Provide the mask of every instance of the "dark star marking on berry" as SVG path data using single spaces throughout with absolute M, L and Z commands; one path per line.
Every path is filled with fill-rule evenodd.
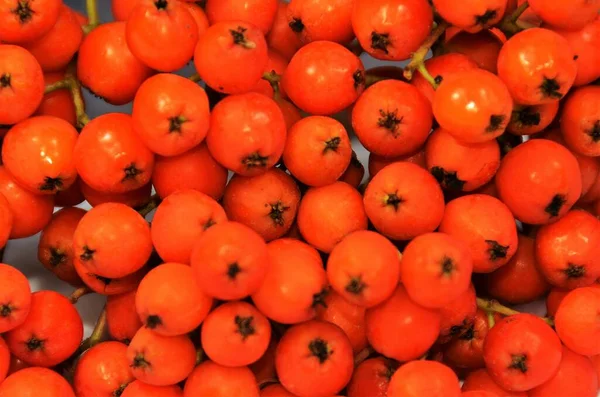
M 382 109 L 379 110 L 380 116 L 378 120 L 377 125 L 390 131 L 395 139 L 399 136 L 398 130 L 398 126 L 403 122 L 403 116 L 398 117 L 398 110 L 396 109 L 392 111 L 385 111 Z
M 277 226 L 284 226 L 284 213 L 290 209 L 290 207 L 284 205 L 280 200 L 275 203 L 269 204 L 265 204 L 266 206 L 270 206 L 269 216 Z
M 96 251 L 90 248 L 86 245 L 85 244 L 82 248 L 83 252 L 80 255 L 80 260 L 84 262 L 92 260 L 94 255 Z
M 203 230 L 206 230 L 215 225 L 217 223 L 211 218 L 209 218 L 205 223 L 203 226 Z
M 510 364 L 508 368 L 512 369 L 516 369 L 522 373 L 527 373 L 528 369 L 527 362 L 527 356 L 523 354 L 519 354 L 517 355 L 512 355 L 511 363 Z
M 10 302 L 6 302 L 8 303 L 0 304 L 0 317 L 6 318 L 10 316 L 13 313 L 14 309 L 11 305 Z
M 313 294 L 313 298 L 311 306 L 313 308 L 320 306 L 327 308 L 327 304 L 326 304 L 325 300 L 328 294 L 328 290 L 324 287 L 319 293 Z
M 7 73 L 5 73 L 0 76 L 0 89 L 2 88 L 6 88 L 11 87 L 11 75 Z
M 469 327 L 464 328 L 464 332 L 463 332 L 459 335 L 459 339 L 469 341 L 474 339 L 475 335 L 474 324 L 472 324 L 472 323 L 467 326 Z
M 134 358 L 133 362 L 131 366 L 134 368 L 147 368 L 151 366 L 150 362 L 146 361 L 146 360 L 143 354 L 139 353 L 134 357 Z
M 539 88 L 544 98 L 549 98 L 560 99 L 564 96 L 560 91 L 561 87 L 557 80 L 553 78 L 552 79 L 544 77 L 543 81 Z
M 63 186 L 64 186 L 63 181 L 61 177 L 54 178 L 50 177 L 45 177 L 43 183 L 39 186 L 39 190 L 42 191 L 56 192 L 57 191 L 62 190 Z
M 563 270 L 564 273 L 568 279 L 578 279 L 584 277 L 586 273 L 586 267 L 581 265 L 577 265 L 572 263 L 568 263 L 567 267 Z
M 31 351 L 42 350 L 44 346 L 44 340 L 39 339 L 34 336 L 33 336 L 25 342 L 28 350 Z
M 158 11 L 159 10 L 166 10 L 168 6 L 168 1 L 166 0 L 156 0 L 154 3 L 154 4 Z
M 184 117 L 181 115 L 169 118 L 169 133 L 180 133 L 183 131 L 181 131 L 183 124 L 187 121 L 185 117 Z
M 449 276 L 455 271 L 456 267 L 456 266 L 453 259 L 447 256 L 444 256 L 441 261 L 442 276 Z
M 398 211 L 400 204 L 404 202 L 405 200 L 400 196 L 398 196 L 397 192 L 393 192 L 395 193 L 390 193 L 388 194 L 386 199 L 385 200 L 385 204 L 393 207 L 395 211 Z
M 112 395 L 114 397 L 121 397 L 124 392 L 124 391 L 128 385 L 129 384 L 121 384 L 118 389 L 113 392 Z
M 492 133 L 502 129 L 504 127 L 504 123 L 506 119 L 506 115 L 491 115 L 490 118 L 489 125 L 486 127 L 485 132 L 490 133 Z
M 253 316 L 245 317 L 240 316 L 236 315 L 234 319 L 235 324 L 237 328 L 235 332 L 240 334 L 242 336 L 242 340 L 246 340 L 250 336 L 256 333 L 256 331 L 253 325 Z
M 512 122 L 516 124 L 517 126 L 522 127 L 538 126 L 541 121 L 541 116 L 539 111 L 536 111 L 534 107 L 530 106 L 526 106 L 512 111 Z
M 251 154 L 243 159 L 242 160 L 242 164 L 246 166 L 247 168 L 262 167 L 266 167 L 269 157 L 267 156 L 262 156 L 258 153 L 256 152 Z
M 371 31 L 371 48 L 375 50 L 379 50 L 386 54 L 389 54 L 388 46 L 392 45 L 389 38 L 389 33 L 379 33 L 375 31 Z
M 17 15 L 21 24 L 24 24 L 30 21 L 35 13 L 36 12 L 31 9 L 29 0 L 21 0 L 17 2 L 17 7 L 11 10 L 13 14 Z
M 150 329 L 155 329 L 160 326 L 163 325 L 162 319 L 157 315 L 149 315 L 146 320 L 146 327 Z
M 325 148 L 323 150 L 323 154 L 325 154 L 330 151 L 337 152 L 338 148 L 341 143 L 341 138 L 339 137 L 334 137 L 324 142 L 326 143 L 325 144 Z
M 592 142 L 596 143 L 600 142 L 600 120 L 597 120 L 591 129 L 586 131 L 586 133 L 592 140 Z
M 67 258 L 67 255 L 60 250 L 54 247 L 50 247 L 49 252 L 49 262 L 52 267 L 56 267 L 61 264 L 65 262 Z
M 441 186 L 449 190 L 462 191 L 466 182 L 458 178 L 456 171 L 447 171 L 443 168 L 438 166 L 433 166 L 430 171 L 431 173 Z
M 438 75 L 434 78 L 434 82 L 439 85 L 440 84 L 443 82 L 443 77 L 442 75 Z
M 557 194 L 552 199 L 550 203 L 546 206 L 545 211 L 548 214 L 552 217 L 557 217 L 560 213 L 561 210 L 566 203 L 566 199 L 565 195 Z
M 353 276 L 345 287 L 345 290 L 351 294 L 355 295 L 359 295 L 364 291 L 367 286 L 363 281 L 361 275 L 357 276 Z
M 305 26 L 300 18 L 295 17 L 289 22 L 288 26 L 292 29 L 291 30 L 296 33 L 300 33 L 304 30 Z
M 238 263 L 236 262 L 229 264 L 227 270 L 227 275 L 230 280 L 235 280 L 237 276 L 242 270 Z
M 309 342 L 309 348 L 310 354 L 318 359 L 320 364 L 325 363 L 328 359 L 334 352 L 329 347 L 326 341 L 320 338 L 317 338 Z
M 484 241 L 488 244 L 488 248 L 487 251 L 489 255 L 489 258 L 492 262 L 501 258 L 506 258 L 509 247 L 510 246 L 504 246 L 499 244 L 497 241 L 493 240 L 486 240 Z
M 126 182 L 130 180 L 134 180 L 138 177 L 137 176 L 143 173 L 143 170 L 140 169 L 136 167 L 135 163 L 131 163 L 131 164 L 124 168 L 124 173 L 125 175 L 121 181 L 122 182 Z

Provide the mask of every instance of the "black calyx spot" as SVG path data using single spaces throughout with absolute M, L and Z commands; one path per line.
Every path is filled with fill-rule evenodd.
M 463 327 L 464 331 L 459 335 L 459 339 L 462 340 L 470 341 L 474 339 L 475 337 L 475 333 L 474 324 L 470 323 L 467 327 Z
M 80 260 L 84 262 L 88 261 L 93 260 L 94 255 L 96 251 L 97 250 L 92 249 L 86 245 L 84 245 L 82 249 L 83 251 L 80 255 Z
M 151 329 L 155 329 L 163 324 L 161 317 L 157 315 L 149 315 L 146 320 L 145 325 L 147 328 Z
M 586 131 L 587 135 L 590 136 L 593 142 L 596 143 L 600 142 L 600 120 L 597 120 L 594 124 L 594 125 L 590 130 Z
M 38 350 L 42 350 L 44 346 L 44 340 L 39 339 L 34 336 L 33 336 L 25 342 L 26 345 L 28 350 L 32 352 Z
M 327 296 L 329 292 L 326 288 L 323 288 L 322 290 L 317 293 L 313 294 L 313 298 L 311 306 L 311 308 L 316 308 L 320 306 L 327 308 L 326 299 Z
M 552 199 L 549 204 L 545 207 L 545 212 L 551 216 L 549 217 L 557 217 L 560 213 L 561 210 L 566 203 L 566 199 L 565 195 L 557 194 Z
M 105 286 L 105 288 L 110 285 L 113 281 L 113 279 L 105 277 L 95 274 L 88 274 L 93 277 L 100 282 Z
M 524 127 L 537 126 L 541 123 L 541 117 L 540 112 L 535 110 L 534 106 L 525 106 L 515 110 L 512 113 L 512 122 L 521 127 L 526 126 Z
M 527 362 L 527 356 L 523 354 L 518 354 L 516 355 L 511 355 L 511 362 L 508 368 L 511 369 L 515 369 L 519 371 L 524 374 L 527 373 L 528 369 Z
M 455 263 L 453 259 L 447 256 L 444 256 L 441 261 L 441 264 L 442 276 L 449 276 L 455 271 L 456 267 Z
M 487 251 L 489 255 L 489 260 L 494 261 L 501 258 L 506 258 L 509 247 L 510 246 L 504 246 L 499 244 L 497 241 L 493 240 L 485 240 L 488 246 L 488 250 Z
M 439 85 L 440 84 L 443 82 L 443 77 L 442 75 L 438 75 L 434 78 L 434 82 Z
M 204 223 L 203 228 L 203 230 L 206 230 L 215 225 L 217 223 L 211 218 L 210 218 Z
M 385 128 L 391 132 L 394 138 L 398 138 L 398 126 L 403 122 L 403 116 L 398 117 L 398 110 L 396 109 L 392 111 L 385 111 L 382 109 L 379 110 L 380 116 L 377 123 L 379 127 Z
M 490 22 L 496 18 L 498 14 L 497 10 L 486 10 L 485 14 L 475 16 L 475 24 L 478 26 L 487 27 Z
M 567 267 L 563 270 L 564 273 L 568 279 L 578 279 L 584 277 L 586 273 L 586 267 L 581 265 L 577 265 L 572 263 L 568 263 Z
M 230 33 L 232 37 L 233 41 L 234 44 L 244 46 L 242 47 L 249 48 L 253 48 L 253 46 L 249 46 L 250 42 L 246 39 L 245 33 L 247 29 L 241 26 L 239 26 L 234 30 L 235 29 L 230 29 Z
M 573 61 L 574 59 L 575 61 L 579 59 L 579 55 L 574 55 L 573 57 Z
M 262 156 L 258 153 L 256 152 L 251 154 L 243 159 L 242 160 L 242 164 L 249 168 L 262 167 L 266 167 L 269 157 L 267 156 Z
M 490 118 L 489 125 L 486 127 L 485 132 L 492 133 L 497 131 L 503 129 L 505 121 L 506 121 L 506 116 L 504 115 L 491 115 Z
M 227 275 L 230 280 L 234 280 L 238 277 L 237 276 L 242 270 L 238 263 L 234 261 L 234 263 L 229 264 L 227 270 Z
M 386 54 L 390 53 L 389 52 L 388 47 L 391 43 L 389 37 L 389 33 L 379 33 L 374 30 L 371 34 L 371 48 L 375 50 L 379 50 Z
M 136 166 L 135 163 L 132 163 L 123 169 L 124 173 L 124 176 L 121 182 L 126 182 L 130 180 L 134 180 L 138 177 L 137 176 L 143 173 L 143 171 Z
M 56 267 L 65 262 L 67 258 L 67 255 L 57 248 L 52 247 L 48 250 L 50 251 L 49 263 L 52 267 Z
M 29 0 L 21 0 L 17 2 L 17 7 L 11 10 L 19 19 L 20 23 L 24 24 L 30 21 L 35 13 L 36 12 L 31 9 Z
M 166 10 L 168 6 L 168 1 L 166 0 L 156 0 L 154 3 L 154 4 L 158 11 L 159 10 Z
M 395 211 L 398 211 L 400 204 L 401 204 L 405 201 L 402 197 L 398 195 L 396 190 L 396 192 L 387 194 L 385 201 L 385 205 L 393 207 Z
M 128 382 L 127 384 L 123 384 L 119 386 L 119 388 L 114 391 L 113 390 L 112 396 L 115 397 L 121 397 L 125 390 L 128 385 Z
M 290 209 L 290 207 L 284 205 L 280 200 L 275 203 L 265 205 L 270 206 L 269 216 L 277 226 L 284 226 L 284 213 Z
M 8 303 L 0 304 L 0 317 L 5 318 L 9 317 L 15 310 L 14 307 L 11 306 L 10 302 L 6 302 Z
M 7 73 L 5 73 L 0 76 L 0 89 L 2 88 L 6 88 L 11 87 L 11 75 Z
M 362 276 L 358 275 L 360 276 L 355 276 L 350 278 L 349 282 L 346 284 L 345 289 L 348 292 L 353 295 L 359 295 L 364 291 L 367 286 L 362 279 Z
M 181 129 L 184 123 L 187 121 L 186 118 L 180 115 L 181 116 L 177 116 L 169 118 L 169 133 L 182 133 Z
M 52 192 L 63 190 L 63 186 L 64 186 L 62 178 L 58 177 L 57 178 L 45 177 L 43 183 L 39 186 L 39 190 L 45 192 L 47 191 Z
M 455 325 L 450 328 L 450 336 L 454 336 L 459 335 L 463 332 L 463 327 L 460 325 Z
M 560 99 L 564 96 L 560 91 L 561 87 L 557 80 L 553 78 L 552 79 L 544 77 L 542 83 L 539 88 L 544 98 L 549 98 Z
M 288 25 L 292 31 L 296 33 L 300 33 L 304 30 L 305 26 L 300 18 L 294 17 L 289 23 Z
M 327 342 L 321 338 L 317 338 L 310 341 L 308 347 L 310 354 L 318 359 L 320 364 L 325 363 L 334 352 L 330 348 Z
M 462 191 L 466 182 L 458 178 L 456 171 L 446 171 L 443 167 L 433 166 L 430 171 L 435 178 L 441 186 L 449 190 Z
M 354 84 L 354 88 L 358 90 L 360 88 L 365 86 L 365 78 L 364 71 L 359 69 L 357 70 L 356 70 L 352 76 L 353 78 Z
M 151 363 L 146 360 L 144 355 L 140 353 L 137 353 L 134 358 L 133 362 L 130 367 L 137 368 L 146 368 L 151 367 Z
M 338 150 L 340 143 L 341 145 L 341 138 L 339 137 L 334 137 L 324 142 L 326 143 L 325 144 L 325 148 L 323 150 L 323 154 L 324 154 L 330 151 L 337 152 L 337 148 Z
M 246 340 L 250 336 L 256 333 L 256 331 L 253 325 L 253 317 L 251 316 L 247 317 L 243 317 L 238 315 L 236 315 L 234 319 L 235 324 L 237 328 L 235 332 L 240 334 L 242 336 L 242 340 Z

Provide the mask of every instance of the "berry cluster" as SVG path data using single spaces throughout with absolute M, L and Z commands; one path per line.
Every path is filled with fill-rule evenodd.
M 596 397 L 600 383 L 600 0 L 204 0 L 111 0 L 115 22 L 99 23 L 96 0 L 86 0 L 87 17 L 57 0 L 0 0 L 0 246 L 39 233 L 38 260 L 52 274 L 75 289 L 69 297 L 50 290 L 32 291 L 28 279 L 12 265 L 0 264 L 0 397 Z M 82 319 L 75 304 L 89 294 L 102 295 L 107 302 L 91 335 L 85 339 Z M 86 112 L 84 89 L 111 105 L 133 104 L 131 114 L 112 112 L 91 119 Z M 546 298 L 546 318 L 513 307 Z M 365 69 L 362 61 L 369 57 L 403 64 Z M 198 74 L 184 78 L 182 69 L 192 62 Z M 362 158 L 369 152 L 367 181 Z

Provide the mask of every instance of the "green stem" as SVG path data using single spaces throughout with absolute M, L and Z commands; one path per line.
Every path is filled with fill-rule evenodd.
M 424 79 L 429 82 L 432 87 L 433 87 L 435 91 L 437 89 L 439 85 L 435 80 L 435 79 L 429 72 L 426 67 L 424 63 L 422 63 L 418 65 L 417 69 Z
M 527 0 L 520 5 L 510 14 L 505 16 L 499 24 L 500 29 L 509 37 L 515 34 L 524 29 L 518 25 L 518 20 L 525 11 L 529 6 Z
M 489 300 L 481 298 L 476 298 L 477 306 L 488 313 L 497 313 L 501 314 L 505 316 L 510 316 L 520 314 L 520 312 L 505 306 L 494 300 Z M 549 326 L 554 326 L 553 320 L 547 317 L 541 317 Z M 493 326 L 492 323 L 490 322 L 490 326 Z
M 138 208 L 138 213 L 144 217 L 145 217 L 151 212 L 158 207 L 162 201 L 162 199 L 157 195 L 153 195 L 150 199 L 150 201 L 143 207 L 139 209 Z
M 274 94 L 274 96 L 276 96 L 280 95 L 280 87 L 281 75 L 277 74 L 274 69 L 272 71 L 264 73 L 262 79 L 268 82 L 273 90 Z
M 417 51 L 413 54 L 409 63 L 404 70 L 404 75 L 407 80 L 411 80 L 413 76 L 414 70 L 421 70 L 424 66 L 425 59 L 428 53 L 431 48 L 440 38 L 444 33 L 449 26 L 448 22 L 442 21 L 433 30 L 430 35 Z M 435 84 L 435 81 L 432 82 Z M 436 88 L 436 85 L 433 86 Z
M 70 83 L 68 79 L 64 79 L 48 85 L 45 88 L 44 94 L 48 94 L 58 90 L 65 89 L 69 89 L 70 87 Z
M 86 10 L 88 18 L 88 24 L 83 28 L 86 34 L 90 32 L 99 25 L 98 9 L 96 0 L 86 0 Z
M 76 304 L 79 300 L 82 297 L 89 294 L 94 293 L 91 289 L 86 286 L 78 288 L 69 296 L 69 298 L 72 304 Z
M 196 73 L 189 77 L 189 81 L 190 80 L 193 82 L 197 83 L 201 81 L 201 77 Z
M 494 312 L 489 311 L 487 312 L 488 328 L 490 328 L 491 329 L 495 324 Z
M 69 74 L 68 78 L 69 82 L 69 86 L 76 111 L 77 123 L 77 127 L 81 129 L 91 121 L 85 110 L 85 103 L 82 96 L 81 89 L 81 85 L 78 79 L 73 75 Z

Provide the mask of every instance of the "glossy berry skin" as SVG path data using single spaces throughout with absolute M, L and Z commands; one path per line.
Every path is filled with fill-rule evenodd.
M 580 210 L 574 210 L 569 212 L 562 218 L 552 224 L 544 225 L 538 232 L 536 236 L 536 256 L 539 269 L 551 284 L 562 289 L 573 289 L 588 286 L 595 283 L 600 276 L 600 221 L 595 217 L 587 212 Z
M 6 343 L 2 337 L 0 337 L 0 384 L 2 383 L 8 374 L 10 368 L 11 362 L 11 354 L 9 349 Z
M 0 248 L 5 247 L 10 235 L 13 224 L 14 218 L 13 214 L 11 210 L 10 205 L 7 199 L 0 192 Z
M 73 156 L 73 152 L 78 136 L 77 132 L 73 126 L 64 120 L 50 116 L 37 116 L 24 121 L 11 128 L 4 138 L 2 149 L 2 160 L 5 167 L 15 178 L 20 185 L 37 194 L 51 194 L 68 189 L 75 181 L 77 175 Z
M 490 376 L 486 369 L 479 369 L 469 373 L 466 377 L 462 387 L 462 392 L 481 391 L 485 391 L 493 393 L 500 397 L 528 397 L 526 392 L 513 392 L 505 390 L 498 386 Z
M 532 28 L 519 33 L 507 41 L 500 52 L 498 60 L 498 76 L 504 81 L 516 103 L 527 105 L 536 105 L 558 101 L 564 96 L 574 83 L 577 72 L 577 66 L 573 58 L 573 54 L 566 40 L 558 34 L 549 30 L 541 28 Z
M 206 15 L 211 24 L 226 21 L 241 21 L 252 24 L 259 28 L 265 36 L 270 31 L 274 21 L 278 7 L 278 0 L 245 0 L 241 2 L 234 0 L 220 1 L 222 0 L 211 0 L 206 2 Z
M 515 253 L 518 245 L 517 228 L 513 217 L 508 207 L 499 200 L 488 195 L 474 194 L 458 198 L 448 203 L 439 230 L 467 243 L 473 260 L 473 271 L 480 273 L 488 273 L 501 267 L 507 263 Z
M 573 91 L 564 104 L 560 121 L 560 128 L 564 139 L 567 145 L 571 150 L 580 155 L 596 157 L 600 156 L 600 112 L 596 105 L 600 100 L 600 87 L 594 86 L 586 86 Z
M 262 33 L 258 28 L 251 24 L 238 21 L 216 22 L 199 38 L 194 57 L 194 62 L 197 72 L 206 84 L 218 92 L 230 94 L 241 94 L 249 91 L 261 78 L 268 60 L 268 51 L 266 42 Z M 246 65 L 242 70 L 238 69 L 241 64 Z
M 251 228 L 263 237 L 268 242 L 284 236 L 290 229 L 297 213 L 300 200 L 300 190 L 292 177 L 280 169 L 275 167 L 260 175 L 252 177 L 245 177 L 237 174 L 229 181 L 223 199 L 223 207 L 229 219 L 243 224 Z
M 176 384 L 186 379 L 194 368 L 196 360 L 196 353 L 194 345 L 187 335 L 166 337 L 158 334 L 146 328 L 141 328 L 135 335 L 127 349 L 127 358 L 133 375 L 137 379 L 147 384 L 157 386 L 168 386 Z
M 216 224 L 228 221 L 224 210 L 215 200 L 204 194 L 190 189 L 176 191 L 167 197 L 157 208 L 151 226 L 152 241 L 155 249 L 164 261 L 189 264 L 191 260 L 192 250 L 196 242 L 208 229 Z
M 571 350 L 579 354 L 590 356 L 600 354 L 600 345 L 598 335 L 598 319 L 597 314 L 600 307 L 600 289 L 592 287 L 586 287 L 573 290 L 565 296 L 559 306 L 555 316 L 555 320 L 556 330 L 562 342 Z
M 354 0 L 337 0 L 324 2 L 320 0 L 291 0 L 287 10 L 287 19 L 289 28 L 305 43 L 316 41 L 330 41 L 339 43 L 344 45 L 349 43 L 354 37 L 351 20 Z M 323 23 L 326 19 L 328 23 Z
M 18 46 L 1 44 L 0 50 L 0 124 L 9 125 L 15 124 L 27 118 L 32 115 L 41 103 L 44 93 L 44 79 L 42 70 L 38 62 L 31 53 Z
M 400 257 L 398 251 L 391 242 L 384 237 L 374 232 L 368 231 L 357 231 L 347 235 L 333 248 L 327 262 L 327 269 L 328 279 L 333 289 L 349 302 L 365 307 L 373 307 L 383 302 L 392 295 L 398 283 L 400 274 Z
M 521 106 L 515 106 L 511 119 L 507 127 L 507 131 L 515 135 L 531 135 L 536 134 L 546 129 L 554 120 L 559 110 L 559 102 L 551 102 L 539 105 Z
M 528 224 L 545 224 L 555 220 L 565 214 L 580 197 L 582 185 L 578 163 L 574 156 L 564 147 L 554 142 L 543 139 L 535 139 L 518 146 L 509 152 L 502 162 L 495 179 L 500 199 L 505 203 L 517 219 Z M 547 161 L 553 159 L 552 163 Z
M 78 180 L 79 189 L 85 200 L 93 207 L 106 203 L 119 203 L 124 204 L 132 208 L 137 209 L 142 208 L 148 204 L 151 200 L 152 186 L 150 183 L 133 190 L 122 193 L 108 193 L 96 190 L 88 185 L 83 180 Z
M 162 156 L 174 156 L 182 154 L 193 148 L 202 142 L 206 136 L 209 126 L 210 115 L 208 99 L 205 92 L 198 84 L 179 76 L 171 74 L 158 74 L 145 81 L 140 87 L 134 99 L 132 117 L 134 130 L 147 147 L 155 153 Z
M 367 359 L 356 367 L 354 371 L 353 376 L 348 386 L 348 397 L 386 397 L 390 380 L 397 368 L 397 363 L 389 359 L 378 357 L 377 358 Z
M 288 390 L 301 397 L 326 397 L 338 392 L 350 381 L 353 369 L 353 357 L 352 350 L 349 340 L 340 328 L 332 324 L 318 321 L 311 321 L 291 327 L 283 336 L 277 348 L 275 360 L 278 376 L 283 386 Z
M 134 190 L 147 184 L 150 180 L 154 163 L 154 154 L 140 142 L 133 129 L 133 122 L 131 116 L 120 113 L 108 113 L 96 118 L 86 125 L 79 136 L 74 151 L 75 164 L 79 175 L 84 182 L 100 192 L 113 193 L 122 193 Z
M 283 77 L 282 84 L 290 100 L 303 111 L 315 115 L 331 115 L 341 111 L 355 102 L 365 88 L 364 68 L 360 59 L 346 48 L 336 43 L 325 41 L 317 41 L 306 45 L 299 50 L 290 61 Z
M 201 337 L 202 346 L 207 356 L 217 364 L 229 367 L 238 367 L 252 364 L 260 359 L 265 353 L 268 347 L 271 336 L 271 325 L 266 317 L 253 306 L 245 302 L 238 301 L 225 303 L 214 310 L 207 316 L 202 326 Z
M 349 302 L 339 294 L 330 290 L 325 299 L 325 303 L 326 307 L 319 307 L 317 313 L 316 319 L 334 324 L 342 329 L 350 341 L 354 354 L 362 352 L 368 345 L 366 334 L 366 329 L 365 318 L 366 308 L 354 304 Z
M 71 356 L 78 348 L 83 336 L 83 326 L 81 318 L 76 309 L 67 298 L 53 291 L 40 291 L 32 294 L 31 306 L 26 321 L 5 335 L 7 343 L 11 350 L 12 354 L 31 366 L 52 367 L 61 363 Z
M 16 0 L 3 0 L 0 3 L 0 36 L 5 43 L 24 43 L 33 41 L 39 39 L 51 30 L 58 20 L 62 5 L 62 1 L 58 0 L 48 0 L 20 3 Z
M 145 267 L 135 272 L 120 278 L 112 278 L 101 276 L 87 269 L 79 259 L 74 264 L 75 270 L 85 285 L 91 290 L 96 293 L 107 296 L 116 295 L 126 293 L 134 290 L 148 271 Z
M 87 351 L 78 362 L 75 368 L 74 381 L 74 387 L 75 391 L 79 397 L 109 397 L 120 393 L 135 379 L 130 371 L 129 364 L 126 356 L 127 346 L 119 342 L 105 342 L 97 345 Z
M 445 343 L 455 339 L 455 337 L 467 334 L 475 322 L 477 310 L 476 299 L 476 293 L 474 287 L 471 283 L 466 290 L 453 300 L 448 302 L 440 309 L 441 321 L 441 327 L 440 336 L 437 340 L 441 343 Z
M 165 263 L 151 270 L 141 281 L 136 292 L 136 304 L 137 312 L 145 327 L 150 329 L 154 332 L 166 336 L 174 336 L 187 334 L 197 328 L 206 317 L 212 306 L 213 300 L 199 289 L 192 270 L 188 265 L 173 263 Z M 162 295 L 158 295 L 155 291 L 161 291 Z M 169 300 L 163 297 L 170 296 Z
M 385 167 L 370 181 L 365 192 L 363 200 L 366 213 L 370 221 L 380 233 L 393 240 L 409 240 L 423 233 L 433 232 L 439 225 L 442 219 L 444 211 L 444 205 L 443 192 L 434 177 L 418 165 L 406 162 L 396 162 Z
M 74 268 L 74 263 L 75 255 L 73 245 L 73 236 L 79 222 L 86 213 L 83 209 L 71 207 L 66 207 L 54 213 L 52 219 L 42 232 L 38 248 L 38 258 L 45 268 L 53 273 L 60 279 L 74 286 L 80 286 L 82 283 Z
M 541 319 L 531 314 L 523 313 L 505 318 L 492 327 L 487 336 L 484 347 L 484 359 L 491 377 L 503 388 L 512 391 L 527 391 L 544 383 L 552 377 L 559 366 L 562 354 L 560 340 L 554 331 Z
M 83 85 L 96 95 L 113 105 L 122 105 L 132 101 L 138 88 L 152 74 L 152 70 L 145 65 L 134 56 L 128 48 L 125 35 L 126 27 L 126 22 L 112 22 L 100 25 L 85 37 L 79 50 L 77 66 L 77 75 Z
M 107 330 L 112 339 L 128 344 L 138 331 L 143 325 L 137 313 L 135 302 L 136 290 L 121 294 L 108 296 L 106 305 L 107 321 Z
M 150 234 L 150 229 L 144 218 L 131 208 L 119 203 L 105 203 L 93 208 L 81 220 L 74 233 L 74 249 L 76 261 L 91 273 L 108 278 L 119 278 L 127 276 L 141 269 L 149 258 L 152 251 L 152 244 Z
M 405 287 L 399 285 L 393 295 L 383 303 L 367 310 L 366 316 L 367 336 L 369 342 L 374 349 L 385 356 L 400 361 L 406 361 L 415 360 L 422 356 L 434 343 L 440 332 L 440 313 L 436 310 L 428 309 L 418 305 L 410 299 Z M 403 334 L 404 338 L 394 338 L 399 333 Z
M 175 385 L 171 386 L 157 386 L 149 385 L 137 380 L 135 380 L 127 386 L 121 395 L 121 397 L 183 397 L 183 393 L 180 387 Z
M 513 105 L 509 91 L 503 82 L 495 75 L 482 69 L 457 72 L 443 81 L 433 98 L 433 113 L 440 126 L 459 140 L 469 143 L 477 143 L 489 141 L 497 137 L 503 133 L 510 119 Z
M 12 374 L 5 381 L 0 384 L 0 397 L 11 397 L 15 396 L 24 397 L 75 397 L 73 390 L 67 381 L 56 372 L 49 369 L 37 367 L 23 369 Z
M 197 366 L 186 381 L 184 389 L 184 397 L 208 396 L 215 397 L 228 397 L 232 396 L 259 397 L 260 393 L 255 377 L 247 367 L 227 367 L 221 366 L 208 360 Z
M 434 0 L 433 4 L 441 17 L 452 25 L 471 33 L 475 33 L 498 23 L 504 15 L 507 4 L 507 0 L 470 0 L 463 3 L 459 9 L 451 0 Z
M 466 243 L 450 235 L 443 233 L 429 233 L 418 236 L 409 243 L 404 250 L 400 267 L 401 271 L 400 277 L 410 298 L 416 303 L 427 308 L 438 309 L 444 307 L 448 302 L 457 298 L 469 288 L 473 266 L 473 262 L 469 248 Z
M 505 42 L 500 37 L 490 30 L 483 30 L 477 33 L 470 33 L 463 31 L 457 33 L 449 38 L 447 33 L 447 40 L 444 44 L 445 51 L 452 53 L 458 53 L 467 56 L 481 68 L 493 73 L 497 73 L 497 59 L 501 48 Z
M 353 128 L 360 142 L 371 153 L 387 157 L 395 157 L 413 153 L 419 149 L 426 141 L 432 126 L 432 114 L 430 105 L 425 97 L 412 85 L 396 80 L 385 80 L 368 87 L 357 101 L 352 110 L 352 122 Z
M 288 2 L 283 0 L 278 0 L 278 5 L 274 20 L 270 30 L 266 37 L 268 47 L 276 51 L 286 58 L 289 61 L 295 53 L 303 44 L 298 36 L 290 29 L 287 17 L 287 10 L 289 6 Z
M 255 93 L 249 93 L 240 95 L 232 95 L 221 101 L 213 110 L 211 114 L 210 127 L 207 137 L 207 145 L 212 156 L 223 166 L 239 174 L 246 176 L 252 176 L 261 174 L 276 164 L 283 152 L 285 143 L 286 131 L 285 121 L 282 113 L 275 101 L 263 95 Z M 234 141 L 238 142 L 234 147 L 230 144 Z
M 440 363 L 433 361 L 418 360 L 406 364 L 400 367 L 393 375 L 390 382 L 387 395 L 389 397 L 404 397 L 433 396 L 458 397 L 461 395 L 459 382 L 457 377 L 450 368 Z
M 579 30 L 574 31 L 561 29 L 554 29 L 554 31 L 564 37 L 568 42 L 576 57 L 577 71 L 577 75 L 573 86 L 582 86 L 590 83 L 600 77 L 600 54 L 593 50 L 600 45 L 600 18 L 596 19 Z
M 0 310 L 3 314 L 0 317 L 0 333 L 4 333 L 13 329 L 21 325 L 26 321 L 31 305 L 32 298 L 31 291 L 28 279 L 22 273 L 12 266 L 4 264 L 0 264 Z
M 595 19 L 600 9 L 600 3 L 596 0 L 587 1 L 583 0 L 572 1 L 562 0 L 557 1 L 550 4 L 542 0 L 532 0 L 529 3 L 532 10 L 546 23 L 555 27 L 573 31 L 580 29 Z
M 431 7 L 426 0 L 355 0 L 352 18 L 352 23 L 355 34 L 363 49 L 375 58 L 385 60 L 404 60 L 409 58 L 419 47 L 426 38 L 430 32 L 433 21 L 433 15 Z
M 127 45 L 134 56 L 150 68 L 165 72 L 175 71 L 185 66 L 192 59 L 199 34 L 198 27 L 193 16 L 184 5 L 178 1 L 166 0 L 159 2 L 151 0 L 143 0 L 138 2 L 129 14 L 126 24 L 126 37 Z

